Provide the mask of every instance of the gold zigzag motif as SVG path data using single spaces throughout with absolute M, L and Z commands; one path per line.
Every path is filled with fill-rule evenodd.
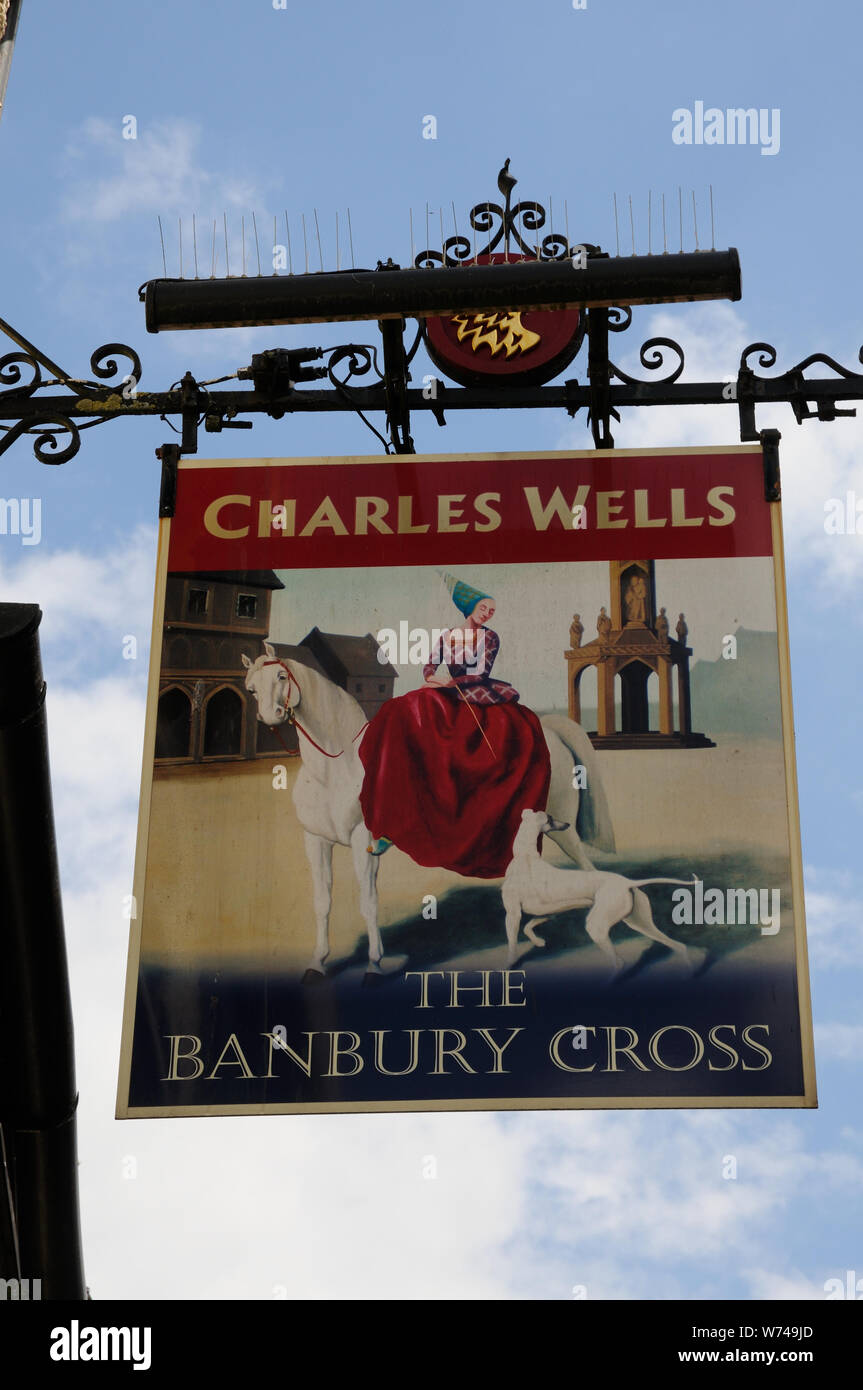
M 491 313 L 461 314 L 452 316 L 452 322 L 458 325 L 457 337 L 460 342 L 472 338 L 472 351 L 476 352 L 483 346 L 488 347 L 493 358 L 503 349 L 508 360 L 517 352 L 526 353 L 533 349 L 541 340 L 540 336 L 522 324 L 520 311 L 496 312 Z

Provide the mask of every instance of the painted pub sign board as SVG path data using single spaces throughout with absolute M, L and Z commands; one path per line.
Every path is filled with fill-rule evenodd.
M 118 1103 L 119 1117 L 386 1110 L 815 1105 L 779 503 L 766 503 L 760 445 L 691 450 L 181 461 L 175 517 L 161 522 L 138 846 Z

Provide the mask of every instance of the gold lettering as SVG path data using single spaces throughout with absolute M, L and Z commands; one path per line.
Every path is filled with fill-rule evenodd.
M 622 1069 L 617 1066 L 617 1056 L 618 1052 L 629 1057 L 638 1069 L 646 1072 L 650 1069 L 636 1056 L 632 1049 L 638 1042 L 638 1035 L 633 1029 L 627 1026 L 611 1026 L 606 1028 L 607 1036 L 608 1064 L 602 1071 L 618 1071 Z M 617 1045 L 616 1036 L 618 1032 L 627 1033 L 629 1037 L 629 1042 L 621 1047 Z
M 769 1024 L 750 1024 L 742 1029 L 742 1039 L 757 1052 L 764 1056 L 765 1060 L 760 1066 L 748 1066 L 744 1060 L 742 1064 L 742 1070 L 764 1070 L 772 1064 L 773 1057 L 769 1049 L 749 1036 L 751 1029 L 756 1028 L 763 1029 L 769 1037 Z
M 572 1027 L 566 1027 L 556 1032 L 549 1045 L 549 1052 L 554 1065 L 560 1069 L 572 1072 L 590 1072 L 596 1067 L 596 1062 L 587 1067 L 576 1067 L 566 1063 L 561 1059 L 559 1051 L 560 1042 L 564 1036 L 572 1037 Z M 595 1035 L 596 1029 L 592 1026 L 586 1026 L 585 1031 Z
M 311 1077 L 311 1057 L 313 1040 L 316 1034 L 312 1031 L 304 1033 L 307 1039 L 307 1052 L 305 1058 L 301 1057 L 285 1042 L 277 1041 L 271 1033 L 263 1033 L 262 1036 L 268 1039 L 269 1046 L 268 1059 L 268 1070 L 263 1079 L 272 1079 L 275 1075 L 272 1070 L 273 1053 L 275 1049 L 284 1053 L 304 1071 L 307 1077 Z
M 254 1074 L 249 1066 L 235 1033 L 231 1033 L 225 1044 L 213 1069 L 207 1079 L 216 1079 L 216 1074 L 220 1066 L 239 1066 L 244 1079 L 254 1079 Z M 234 1055 L 233 1059 L 224 1060 L 229 1048 L 233 1051 Z
M 491 506 L 492 502 L 500 503 L 502 494 L 494 492 L 485 492 L 476 498 L 474 504 L 475 510 L 486 519 L 484 523 L 477 522 L 474 529 L 478 532 L 492 531 L 499 528 L 501 524 L 501 515 Z
M 667 517 L 649 518 L 649 493 L 647 489 L 636 489 L 634 493 L 634 526 L 639 527 L 664 527 L 667 523 Z
M 524 971 L 503 971 L 501 1006 L 526 1006 L 526 1001 L 524 997 L 524 992 L 526 975 Z M 515 1002 L 511 997 L 511 988 L 521 991 L 522 997 Z M 520 980 L 514 982 L 510 981 L 512 976 L 521 976 Z
M 242 505 L 247 507 L 251 506 L 251 497 L 246 495 L 226 495 L 210 503 L 204 512 L 204 524 L 209 533 L 221 539 L 233 540 L 246 537 L 249 532 L 249 525 L 235 529 L 229 529 L 222 526 L 219 520 L 219 513 L 225 507 L 233 505 Z
M 622 506 L 611 502 L 611 498 L 621 498 L 626 494 L 621 490 L 605 492 L 598 492 L 596 497 L 597 519 L 596 525 L 598 529 L 608 529 L 624 527 L 628 525 L 628 519 L 616 520 L 611 520 L 612 515 L 618 516 L 623 510 Z
M 463 513 L 463 507 L 454 507 L 453 503 L 464 502 L 466 494 L 438 495 L 438 532 L 463 532 L 468 530 L 468 523 L 459 523 L 453 520 L 453 516 L 461 517 Z
M 525 1030 L 520 1027 L 514 1027 L 510 1030 L 510 1036 L 502 1046 L 498 1045 L 492 1036 L 489 1029 L 481 1028 L 472 1030 L 480 1035 L 488 1044 L 493 1051 L 494 1057 L 494 1064 L 491 1070 L 491 1074 L 500 1074 L 506 1071 L 501 1065 L 504 1051 L 511 1043 L 517 1034 Z
M 444 1056 L 451 1056 L 462 1068 L 466 1072 L 475 1074 L 475 1070 L 461 1054 L 467 1042 L 465 1035 L 459 1030 L 443 1028 L 433 1030 L 435 1037 L 436 1058 L 435 1065 L 430 1074 L 435 1075 L 448 1074 L 443 1065 Z M 449 1047 L 444 1046 L 444 1038 L 448 1033 L 457 1040 L 455 1046 Z
M 466 972 L 455 970 L 450 973 L 450 1002 L 449 1007 L 453 1008 L 465 1006 L 459 1003 L 459 996 L 463 993 L 480 993 L 481 999 L 476 1005 L 482 1007 L 490 1007 L 489 988 L 490 971 Z M 480 975 L 482 983 L 478 985 L 464 985 L 459 982 L 459 976 L 464 973 L 476 973 Z
M 704 1052 L 704 1046 L 700 1035 L 686 1025 L 668 1025 L 659 1029 L 650 1039 L 648 1049 L 651 1057 L 661 1069 L 677 1072 L 689 1070 L 696 1066 L 703 1056 Z M 695 1040 L 696 1048 L 693 1058 L 689 1063 L 683 1066 L 672 1066 L 663 1062 L 659 1056 L 658 1047 L 658 1039 L 672 1029 L 678 1029 L 687 1033 Z
M 421 982 L 420 993 L 420 1002 L 413 1007 L 423 1008 L 427 1008 L 431 1007 L 428 998 L 428 981 L 431 976 L 435 976 L 444 979 L 446 974 L 442 971 L 432 971 L 428 972 L 408 971 L 405 974 L 405 979 L 415 976 L 419 978 Z
M 396 1071 L 385 1068 L 383 1061 L 383 1039 L 392 1030 L 372 1030 L 372 1036 L 374 1040 L 374 1064 L 376 1071 L 383 1075 L 392 1076 L 403 1076 L 411 1073 L 416 1069 L 418 1061 L 418 1040 L 421 1029 L 406 1030 L 411 1040 L 409 1063 L 404 1069 Z
M 685 501 L 685 488 L 671 488 L 671 526 L 685 527 L 690 526 L 700 526 L 704 520 L 703 516 L 688 518 L 686 514 Z
M 389 504 L 385 499 L 370 496 L 356 498 L 355 511 L 355 535 L 366 535 L 370 525 L 383 534 L 392 534 L 392 528 L 383 520 L 389 509 Z
M 715 1066 L 712 1062 L 708 1062 L 708 1070 L 715 1071 L 722 1071 L 734 1069 L 739 1061 L 739 1055 L 736 1050 L 727 1043 L 723 1042 L 717 1035 L 719 1028 L 730 1028 L 733 1035 L 736 1030 L 735 1025 L 715 1025 L 709 1032 L 709 1041 L 729 1055 L 732 1059 L 729 1065 L 723 1067 Z
M 329 1033 L 330 1042 L 329 1055 L 329 1068 L 323 1075 L 328 1076 L 349 1076 L 357 1074 L 362 1070 L 364 1065 L 363 1058 L 359 1054 L 360 1038 L 358 1034 L 351 1030 L 336 1030 Z M 338 1062 L 340 1057 L 349 1058 L 354 1065 L 350 1071 L 339 1071 Z M 350 1039 L 350 1046 L 342 1048 L 339 1043 L 340 1038 Z
M 300 537 L 307 537 L 320 527 L 330 527 L 335 534 L 345 536 L 349 534 L 332 500 L 327 495 L 316 510 L 312 517 L 300 533 Z
M 712 526 L 725 526 L 734 522 L 736 515 L 736 510 L 728 501 L 724 500 L 725 496 L 732 499 L 734 495 L 734 486 L 717 486 L 709 490 L 707 496 L 707 502 L 709 506 L 717 508 L 720 513 L 719 517 L 710 516 L 707 523 Z
M 556 487 L 547 505 L 542 503 L 538 487 L 523 487 L 535 530 L 544 531 L 548 529 L 553 516 L 557 515 L 565 530 L 573 530 L 573 516 L 580 514 L 575 510 L 585 506 L 591 485 L 580 485 L 577 490 L 571 505 L 566 502 L 560 487 Z
M 169 1038 L 171 1046 L 168 1076 L 162 1079 L 174 1081 L 194 1079 L 201 1075 L 204 1069 L 204 1065 L 199 1056 L 202 1040 L 195 1035 L 163 1035 Z M 181 1076 L 179 1072 L 179 1064 L 184 1061 L 191 1061 L 196 1069 L 189 1074 Z M 194 1045 L 189 1051 L 180 1052 L 180 1044 L 184 1039 L 191 1041 Z
M 277 512 L 271 500 L 259 500 L 258 513 L 258 538 L 265 538 L 270 537 L 274 528 L 283 534 L 293 536 L 295 532 L 295 521 L 296 503 L 295 499 L 287 499 L 277 505 Z
M 430 523 L 421 523 L 416 525 L 412 524 L 412 512 L 415 499 L 411 496 L 398 496 L 398 534 L 416 534 L 428 532 L 430 528 Z

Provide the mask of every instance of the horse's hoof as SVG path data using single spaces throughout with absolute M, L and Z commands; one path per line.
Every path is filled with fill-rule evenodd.
M 301 983 L 305 986 L 313 986 L 318 985 L 324 982 L 326 978 L 324 972 L 316 968 L 310 967 L 306 969 Z
M 363 979 L 363 987 L 373 987 L 382 983 L 386 977 L 382 971 L 378 968 L 368 968 L 364 974 Z

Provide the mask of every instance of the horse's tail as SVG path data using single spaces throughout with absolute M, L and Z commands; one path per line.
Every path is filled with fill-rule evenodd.
M 593 745 L 582 727 L 562 714 L 541 715 L 541 726 L 557 735 L 572 758 L 574 768 L 584 767 L 586 786 L 578 788 L 578 808 L 574 826 L 581 841 L 603 851 L 614 852 L 616 848 L 612 822 Z

